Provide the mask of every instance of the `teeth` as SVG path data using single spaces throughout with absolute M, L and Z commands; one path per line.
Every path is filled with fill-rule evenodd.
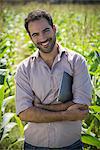
M 44 46 L 45 46 L 50 42 L 48 41 L 41 44 L 43 45 Z

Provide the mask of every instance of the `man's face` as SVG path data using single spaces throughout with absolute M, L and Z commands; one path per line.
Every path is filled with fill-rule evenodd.
M 48 21 L 44 18 L 41 18 L 43 19 L 33 21 L 32 23 L 31 21 L 28 25 L 28 27 L 30 34 L 31 38 L 36 47 L 42 52 L 45 53 L 50 53 L 53 49 L 55 45 L 56 41 L 56 29 L 54 25 L 53 28 L 49 25 Z

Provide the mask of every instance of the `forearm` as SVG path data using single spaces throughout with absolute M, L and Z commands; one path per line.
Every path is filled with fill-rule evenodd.
M 45 123 L 57 121 L 62 121 L 63 119 L 61 116 L 61 112 L 53 112 L 46 110 L 44 110 L 40 108 L 35 107 L 31 107 L 27 109 L 19 114 L 19 116 L 22 121 L 34 122 L 39 123 Z
M 73 105 L 74 103 L 75 105 L 75 103 L 71 101 L 69 102 L 64 103 L 52 104 L 35 104 L 36 107 L 47 110 L 52 111 L 56 111 L 54 112 L 58 111 L 62 111 L 67 110 L 67 108 Z
M 29 108 L 19 114 L 20 119 L 23 121 L 31 122 L 40 123 L 47 123 L 51 122 L 64 121 L 70 121 L 83 120 L 87 114 L 88 113 L 87 110 L 82 110 L 82 111 L 78 109 L 73 110 L 69 110 L 56 112 L 45 110 L 38 108 L 32 106 L 32 107 Z

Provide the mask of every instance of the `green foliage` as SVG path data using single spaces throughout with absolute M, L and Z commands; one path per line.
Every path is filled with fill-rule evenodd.
M 9 145 L 11 148 L 12 144 L 15 145 L 20 142 L 23 138 L 23 133 L 24 129 L 22 124 L 18 117 L 16 116 L 15 111 L 15 92 L 14 79 L 14 75 L 15 71 L 14 68 L 13 70 L 15 53 L 14 48 L 15 44 L 14 43 L 14 39 L 13 35 L 10 35 L 6 30 L 8 29 L 5 29 L 5 32 L 1 34 L 0 39 L 0 149 L 9 149 Z M 10 134 L 15 135 L 13 132 L 13 130 L 16 128 L 17 131 L 18 129 L 18 133 L 14 136 L 11 138 Z M 9 140 L 10 142 L 10 143 L 8 142 Z M 7 145 L 6 143 L 7 141 Z M 19 142 L 16 142 L 17 141 Z M 21 147 L 21 144 L 20 145 Z
M 82 54 L 87 60 L 88 68 L 91 78 L 93 86 L 92 105 L 90 106 L 89 115 L 83 122 L 82 131 L 82 140 L 85 146 L 85 150 L 93 150 L 100 149 L 100 51 L 99 28 L 99 16 L 100 18 L 99 9 L 99 5 L 73 5 L 69 4 L 65 5 L 49 5 L 34 3 L 30 3 L 32 4 L 14 6 L 8 5 L 2 5 L 2 10 L 0 14 L 1 18 L 0 23 L 0 149 L 6 149 L 10 150 L 17 149 L 21 149 L 23 142 L 24 126 L 16 115 L 15 112 L 15 90 L 14 77 L 16 68 L 18 63 L 22 60 L 30 55 L 35 51 L 35 47 L 30 40 L 24 28 L 24 19 L 27 13 L 34 9 L 42 8 L 48 10 L 52 15 L 55 23 L 57 27 L 57 39 L 63 46 L 78 52 Z
M 100 139 L 99 135 L 100 137 L 100 106 L 94 105 L 95 106 L 90 106 L 90 111 L 89 115 L 83 123 L 82 136 L 82 140 L 85 144 L 89 144 L 90 145 L 90 149 L 97 147 L 99 150 L 100 146 L 100 142 L 99 137 Z
M 100 148 L 100 142 L 97 138 L 90 135 L 84 135 L 82 136 L 82 140 L 85 144 L 86 143 L 90 145 L 97 146 L 95 147 Z

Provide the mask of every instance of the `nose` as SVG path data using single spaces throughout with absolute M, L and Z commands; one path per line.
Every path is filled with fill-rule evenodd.
M 44 33 L 40 33 L 38 37 L 38 41 L 41 42 L 43 42 L 47 40 L 47 38 Z

